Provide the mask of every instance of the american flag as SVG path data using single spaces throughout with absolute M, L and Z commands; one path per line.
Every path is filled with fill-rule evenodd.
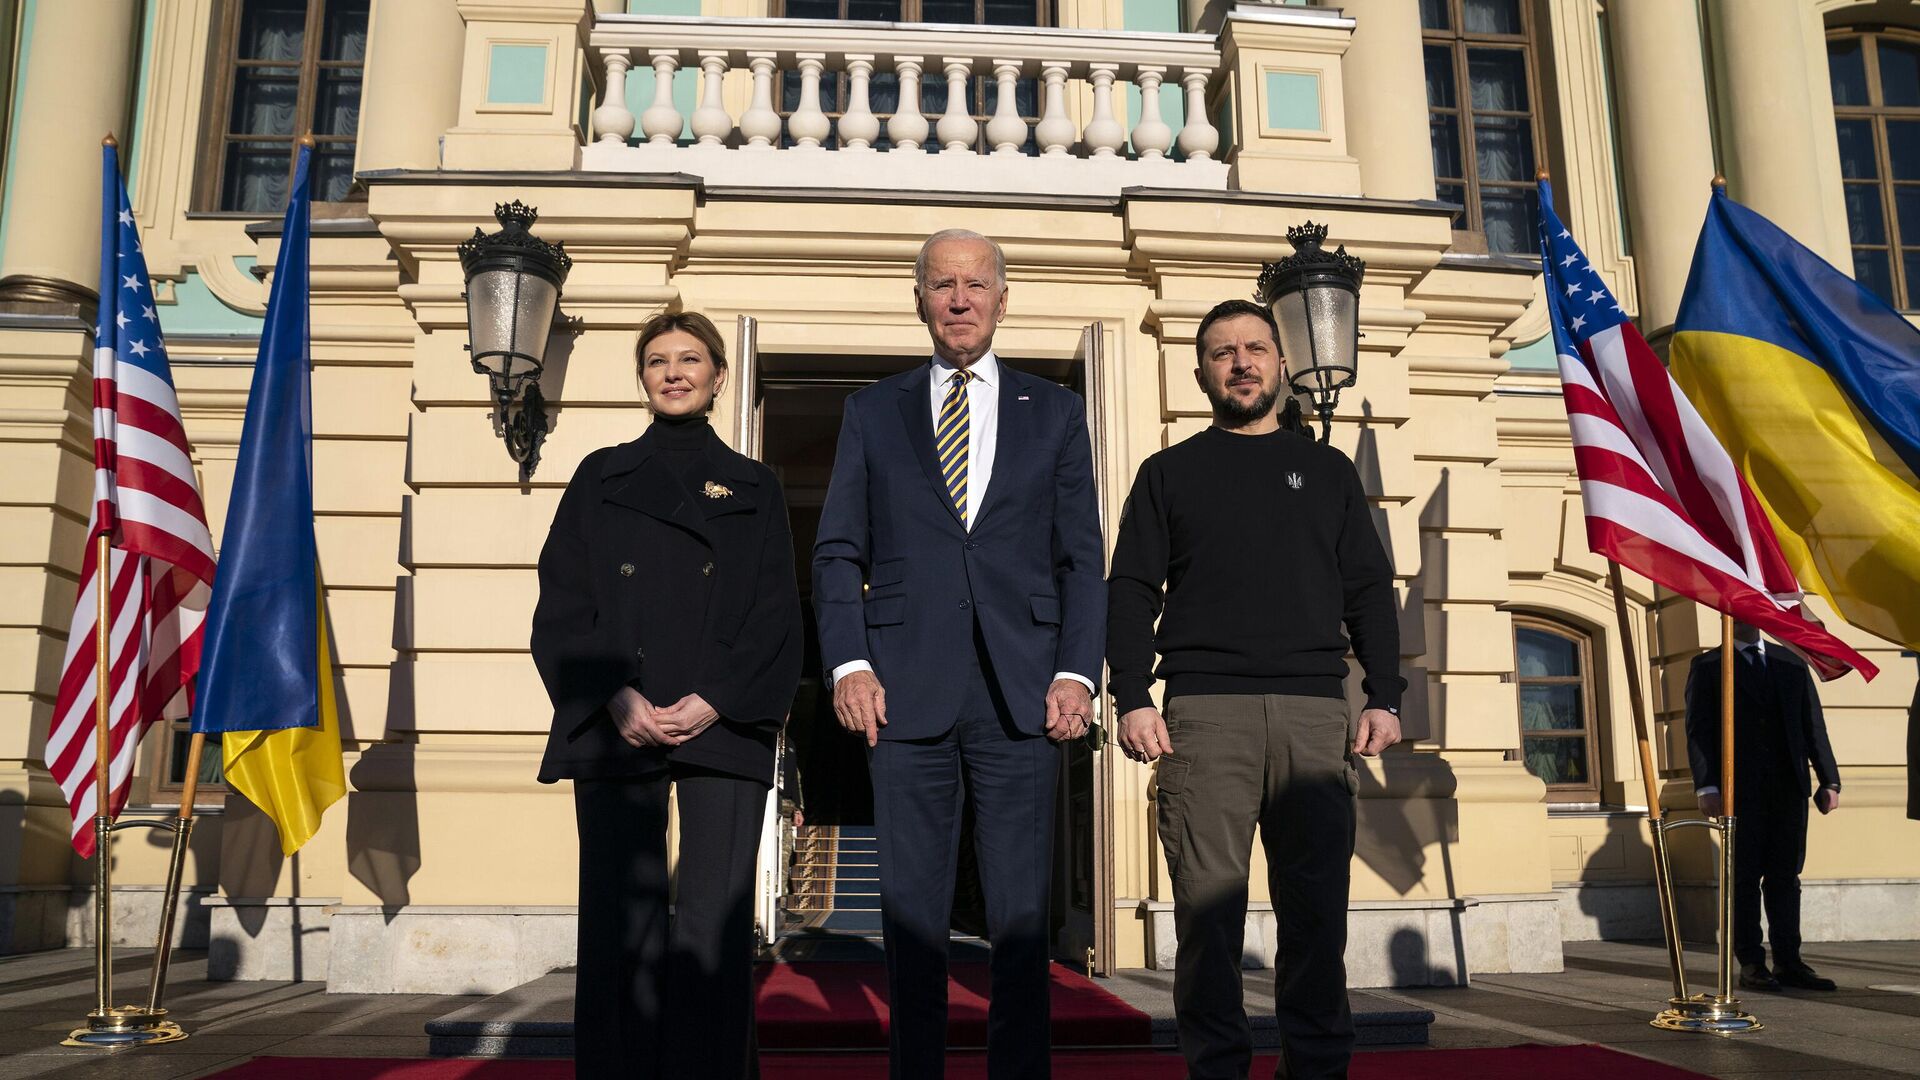
M 1730 458 L 1553 211 L 1550 185 L 1540 182 L 1541 253 L 1551 323 L 1592 550 L 1658 584 L 1764 630 L 1806 657 L 1823 679 L 1833 679 L 1856 667 L 1871 679 L 1876 668 L 1813 620 L 1800 601 L 1802 591 L 1779 547 L 1772 525 Z
M 204 616 L 215 568 L 212 544 L 128 196 L 118 171 L 116 150 L 110 144 L 104 151 L 101 286 L 93 365 L 94 496 L 80 582 L 46 750 L 47 765 L 68 799 L 73 821 L 73 846 L 84 857 L 94 854 L 92 820 L 99 811 L 95 777 L 98 595 L 97 536 L 109 536 L 110 780 L 106 816 L 116 817 L 127 801 L 136 748 L 149 722 L 186 716 L 199 660 Z

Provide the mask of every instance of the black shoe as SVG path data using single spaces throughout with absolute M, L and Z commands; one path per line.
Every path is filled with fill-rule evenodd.
M 1768 969 L 1764 963 L 1742 964 L 1739 979 L 1739 986 L 1743 989 L 1777 993 L 1782 990 L 1782 983 Z
M 1813 969 L 1802 961 L 1794 960 L 1776 964 L 1776 984 L 1801 989 L 1820 991 L 1835 991 L 1838 987 L 1833 980 L 1819 976 Z

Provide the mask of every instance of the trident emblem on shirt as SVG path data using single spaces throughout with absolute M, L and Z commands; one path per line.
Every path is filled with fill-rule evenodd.
M 1296 472 L 1289 472 L 1286 477 L 1287 482 L 1290 488 L 1297 490 L 1302 489 L 1304 485 L 1304 481 L 1301 475 Z

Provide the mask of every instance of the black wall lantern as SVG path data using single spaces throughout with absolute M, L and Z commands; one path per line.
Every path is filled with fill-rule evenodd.
M 1286 238 L 1296 251 L 1277 262 L 1263 264 L 1255 300 L 1270 307 L 1277 323 L 1290 384 L 1295 393 L 1309 396 L 1322 424 L 1321 442 L 1327 441 L 1340 390 L 1355 383 L 1358 345 L 1358 302 L 1365 262 L 1346 253 L 1343 245 L 1331 253 L 1322 248 L 1329 227 L 1310 222 L 1288 229 Z
M 520 464 L 523 483 L 534 472 L 547 423 L 539 381 L 561 291 L 572 262 L 561 244 L 549 244 L 530 233 L 538 212 L 516 200 L 494 208 L 502 230 L 488 236 L 479 229 L 457 249 L 465 277 L 471 355 L 474 371 L 487 375 L 494 405 L 493 420 L 496 435 L 502 438 L 512 459 Z

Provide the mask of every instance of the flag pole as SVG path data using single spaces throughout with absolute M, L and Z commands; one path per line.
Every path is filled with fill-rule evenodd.
M 1645 788 L 1658 908 L 1667 951 L 1673 990 L 1669 1011 L 1661 1013 L 1663 1017 L 1689 999 L 1682 942 L 1666 844 L 1664 815 L 1659 802 L 1658 779 L 1641 679 L 1640 657 L 1637 651 L 1619 565 L 1609 559 L 1609 582 L 1613 596 L 1621 643 L 1621 651 L 1626 671 L 1637 745 Z
M 97 602 L 95 636 L 95 789 L 94 916 L 96 1007 L 88 1016 L 87 1027 L 72 1031 L 62 1045 L 111 1049 L 176 1041 L 185 1037 L 181 1029 L 150 1009 L 112 1006 L 111 837 L 115 827 L 111 814 L 111 709 L 112 687 L 111 642 L 111 541 L 104 530 L 95 537 L 95 575 Z M 110 133 L 101 140 L 104 152 L 117 149 L 117 141 Z
M 1731 615 L 1723 613 L 1721 618 L 1720 711 L 1721 756 L 1720 785 L 1723 805 L 1721 823 L 1722 839 L 1720 864 L 1718 870 L 1718 923 L 1720 943 L 1718 991 L 1717 998 L 1721 1003 L 1733 1003 L 1732 917 L 1736 831 L 1734 697 L 1735 693 L 1734 659 L 1735 655 L 1734 623 Z
M 96 813 L 94 817 L 95 848 L 94 859 L 95 910 L 94 915 L 96 1008 L 89 1020 L 106 1019 L 112 1012 L 110 839 L 111 835 L 110 700 L 111 696 L 110 621 L 111 551 L 109 536 L 104 531 L 96 538 L 95 573 L 97 600 L 96 626 L 95 787 Z
M 172 931 L 183 882 L 185 861 L 195 820 L 194 807 L 206 738 L 202 731 L 191 734 L 178 812 L 172 824 L 173 844 L 159 922 L 147 1007 L 149 1014 L 164 1015 L 161 1005 L 165 989 L 172 947 Z

